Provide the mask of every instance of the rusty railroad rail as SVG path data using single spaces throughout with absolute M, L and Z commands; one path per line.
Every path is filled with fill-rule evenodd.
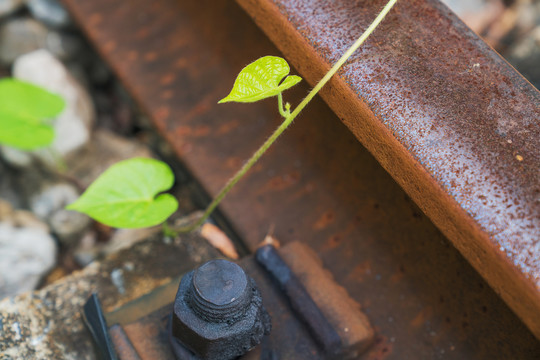
M 534 358 L 540 354 L 540 344 L 453 246 L 452 242 L 538 337 L 539 333 L 538 251 L 534 246 L 538 240 L 538 167 L 539 161 L 538 92 L 475 36 L 452 13 L 435 1 L 403 1 L 366 45 L 322 94 L 335 113 L 317 99 L 220 207 L 240 237 L 253 251 L 272 225 L 282 241 L 303 240 L 316 250 L 337 279 L 363 307 L 376 329 L 377 343 L 364 358 Z M 280 53 L 236 3 L 229 1 L 132 0 L 124 2 L 64 0 L 87 34 L 192 173 L 210 194 L 214 194 L 280 121 L 273 101 L 249 105 L 216 105 L 244 65 L 263 55 Z M 374 17 L 382 1 L 355 2 L 314 2 L 315 6 L 302 1 L 243 1 L 239 1 L 309 83 L 317 80 L 339 53 Z M 295 104 L 306 92 L 305 85 L 285 95 Z M 400 185 L 433 221 L 426 218 Z M 375 159 L 394 177 L 394 181 Z M 355 138 L 359 138 L 373 156 Z
M 321 95 L 340 118 L 392 176 L 539 338 L 540 336 L 540 172 L 540 93 L 483 42 L 439 1 L 401 1 L 375 34 L 323 91 Z M 239 0 L 242 5 L 280 49 L 313 85 L 362 32 L 381 4 L 374 2 L 367 4 L 348 1 L 263 0 Z

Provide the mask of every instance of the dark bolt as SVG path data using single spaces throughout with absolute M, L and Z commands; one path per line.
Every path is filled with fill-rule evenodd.
M 236 264 L 225 260 L 212 260 L 184 276 L 181 282 L 175 299 L 172 324 L 172 332 L 173 350 L 175 340 L 179 342 L 201 359 L 210 360 L 222 360 L 233 359 L 244 354 L 260 342 L 263 336 L 269 333 L 271 328 L 269 315 L 263 307 L 260 293 L 256 287 L 254 280 L 247 276 L 243 269 Z
M 218 322 L 225 318 L 230 322 L 233 321 L 243 314 L 251 301 L 252 294 L 251 290 L 248 286 L 248 279 L 244 271 L 237 264 L 224 260 L 215 260 L 207 263 L 198 268 L 193 275 L 192 286 L 190 289 L 192 293 L 188 300 L 188 303 L 194 312 L 202 318 L 212 322 Z

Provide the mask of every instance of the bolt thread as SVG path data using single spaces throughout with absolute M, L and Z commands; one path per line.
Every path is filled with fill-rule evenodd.
M 188 306 L 201 318 L 207 321 L 218 323 L 222 322 L 233 323 L 242 317 L 248 309 L 253 297 L 253 287 L 252 280 L 249 279 L 247 286 L 238 298 L 225 305 L 217 305 L 207 301 L 196 291 L 192 280 L 192 282 L 186 298 Z

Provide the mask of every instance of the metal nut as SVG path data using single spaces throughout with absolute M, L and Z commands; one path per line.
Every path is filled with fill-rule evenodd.
M 172 321 L 172 335 L 185 347 L 202 359 L 209 360 L 222 360 L 233 359 L 244 354 L 260 342 L 263 336 L 269 333 L 271 328 L 270 317 L 262 305 L 262 299 L 254 281 L 237 264 L 224 260 L 212 260 L 184 276 L 180 284 L 175 300 Z

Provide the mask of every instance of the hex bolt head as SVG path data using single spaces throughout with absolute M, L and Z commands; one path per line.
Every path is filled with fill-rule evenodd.
M 251 301 L 253 294 L 249 286 L 247 276 L 241 267 L 234 263 L 224 260 L 215 260 L 206 263 L 197 269 L 193 276 L 190 291 L 191 295 L 188 299 L 189 306 L 202 318 L 211 322 L 219 322 L 225 320 L 229 322 L 233 322 L 244 313 Z
M 181 282 L 175 300 L 172 321 L 172 337 L 177 340 L 186 348 L 190 350 L 201 359 L 210 360 L 219 360 L 233 359 L 240 356 L 259 343 L 264 335 L 270 332 L 270 317 L 262 305 L 262 299 L 253 279 L 249 277 L 239 265 L 226 260 L 212 260 L 184 276 Z
M 233 302 L 237 299 L 245 292 L 247 285 L 247 276 L 241 267 L 234 263 L 224 260 L 215 260 L 206 263 L 197 269 L 194 274 L 192 283 L 197 295 L 206 301 L 216 306 L 224 306 Z

